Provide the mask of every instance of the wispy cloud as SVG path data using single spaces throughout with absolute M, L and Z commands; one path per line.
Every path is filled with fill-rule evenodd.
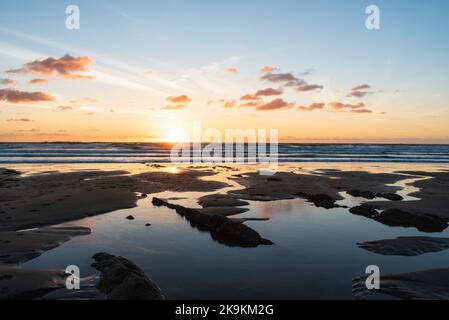
M 365 90 L 371 89 L 370 88 L 370 85 L 366 84 L 361 84 L 363 85 L 359 85 L 351 89 L 351 90 L 347 95 L 347 97 L 352 97 L 361 98 L 367 95 L 373 93 Z
M 267 89 L 258 90 L 255 95 L 256 96 L 258 97 L 263 96 L 270 96 L 281 95 L 283 94 L 283 90 L 282 89 L 266 88 Z
M 34 121 L 28 118 L 11 118 L 5 121 L 10 122 L 32 122 Z
M 36 78 L 29 80 L 29 83 L 32 84 L 43 84 L 48 83 L 48 80 L 43 78 Z
M 35 60 L 24 65 L 22 68 L 7 70 L 6 73 L 27 74 L 35 74 L 52 75 L 56 74 L 66 79 L 92 79 L 92 77 L 78 74 L 80 72 L 84 72 L 89 71 L 88 67 L 92 62 L 92 58 L 85 56 L 75 57 L 68 54 L 60 58 L 56 59 L 52 57 L 42 60 Z
M 268 111 L 272 110 L 285 109 L 290 108 L 294 106 L 294 103 L 290 103 L 285 101 L 281 98 L 277 98 L 279 99 L 276 99 L 264 104 L 262 104 L 256 107 L 256 110 L 261 111 Z
M 229 74 L 234 74 L 238 72 L 238 69 L 234 67 L 229 67 L 231 68 L 227 68 L 223 69 L 223 72 Z
M 313 103 L 307 106 L 299 106 L 298 109 L 302 111 L 310 111 L 323 109 L 325 107 L 325 103 Z
M 58 111 L 71 111 L 75 109 L 71 106 L 59 106 L 55 109 Z
M 8 78 L 0 78 L 0 84 L 5 85 L 15 85 L 19 83 L 16 80 Z
M 47 94 L 43 92 L 28 92 L 16 90 L 8 89 L 0 89 L 0 99 L 12 103 L 28 103 L 44 101 L 53 101 L 54 98 Z
M 162 108 L 164 110 L 180 110 L 186 108 L 186 105 L 182 105 L 181 104 L 177 105 L 168 105 Z

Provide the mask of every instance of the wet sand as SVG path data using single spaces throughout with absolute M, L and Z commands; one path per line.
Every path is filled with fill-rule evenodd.
M 412 195 L 420 200 L 408 201 L 384 201 L 377 197 L 368 203 L 377 210 L 398 209 L 417 215 L 435 215 L 447 221 L 449 217 L 448 210 L 449 171 L 406 170 L 386 172 L 381 168 L 372 171 L 354 170 L 354 166 L 347 166 L 353 170 L 327 168 L 304 168 L 299 164 L 285 165 L 275 176 L 265 176 L 257 174 L 257 167 L 233 166 L 180 166 L 174 170 L 172 166 L 134 166 L 131 171 L 123 168 L 114 171 L 112 166 L 105 166 L 100 170 L 77 169 L 54 171 L 33 168 L 29 170 L 16 166 L 12 168 L 18 171 L 0 170 L 0 276 L 4 275 L 10 267 L 36 256 L 75 236 L 81 236 L 89 231 L 82 228 L 65 229 L 47 228 L 56 224 L 136 206 L 136 202 L 143 196 L 165 191 L 200 191 L 209 194 L 199 199 L 197 211 L 205 215 L 221 215 L 239 225 L 249 220 L 233 216 L 246 211 L 244 207 L 247 200 L 256 201 L 275 201 L 285 199 L 304 198 L 317 207 L 330 207 L 343 198 L 342 194 L 354 191 L 379 195 L 397 193 L 401 188 L 394 184 L 405 179 L 424 177 L 429 179 L 414 181 L 413 185 L 421 190 Z M 420 250 L 425 252 L 434 250 L 435 243 L 420 242 Z M 402 240 L 391 239 L 392 246 L 409 246 Z M 30 288 L 15 284 L 8 287 L 21 288 L 26 292 Z M 2 297 L 15 297 L 21 294 L 15 291 Z M 26 272 L 19 268 L 14 272 Z M 36 274 L 43 273 L 37 269 Z

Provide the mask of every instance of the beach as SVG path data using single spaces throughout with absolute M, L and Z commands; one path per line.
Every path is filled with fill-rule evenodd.
M 438 277 L 449 278 L 449 273 L 440 270 L 447 268 L 449 203 L 447 191 L 449 173 L 445 164 L 400 163 L 280 163 L 277 174 L 270 176 L 260 175 L 258 165 L 143 163 L 98 164 L 80 163 L 42 164 L 13 164 L 2 167 L 0 175 L 0 270 L 1 298 L 77 299 L 81 297 L 90 299 L 127 298 L 122 294 L 108 295 L 97 283 L 106 277 L 104 271 L 91 266 L 95 254 L 102 252 L 128 259 L 147 276 L 165 299 L 346 299 L 361 298 L 388 299 L 410 297 L 403 293 L 412 290 L 417 298 L 426 298 L 438 284 L 416 286 L 410 273 L 437 269 Z M 379 265 L 381 276 L 405 274 L 401 277 L 386 278 L 394 289 L 402 286 L 403 290 L 388 290 L 388 286 L 375 293 L 360 289 L 367 265 Z M 64 269 L 69 265 L 79 266 L 82 279 L 81 290 L 68 291 L 65 287 Z M 448 298 L 449 290 L 444 287 L 439 289 L 440 298 Z

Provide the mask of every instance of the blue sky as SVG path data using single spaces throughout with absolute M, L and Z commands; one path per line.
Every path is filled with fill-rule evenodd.
M 209 124 L 224 128 L 237 121 L 225 120 L 234 114 L 244 117 L 237 125 L 250 122 L 257 126 L 276 126 L 285 130 L 285 139 L 375 139 L 377 126 L 386 130 L 396 123 L 404 123 L 404 128 L 381 135 L 378 139 L 419 139 L 419 131 L 406 128 L 420 125 L 419 130 L 430 130 L 425 139 L 447 140 L 449 136 L 445 131 L 449 120 L 449 93 L 447 89 L 449 69 L 449 46 L 446 33 L 449 28 L 449 1 L 362 1 L 358 0 L 298 1 L 191 1 L 21 1 L 2 3 L 0 14 L 0 70 L 18 68 L 35 59 L 58 58 L 66 54 L 91 57 L 95 80 L 90 82 L 53 80 L 41 89 L 53 94 L 55 101 L 46 104 L 47 110 L 86 97 L 100 102 L 74 111 L 93 113 L 112 109 L 125 111 L 127 121 L 136 121 L 132 114 L 161 118 L 161 125 L 175 121 L 186 127 L 186 122 L 200 118 Z M 239 96 L 270 86 L 259 82 L 259 69 L 263 66 L 275 66 L 279 72 L 301 75 L 308 70 L 307 83 L 320 84 L 324 89 L 299 95 L 286 89 L 282 98 L 299 106 L 320 102 L 338 101 L 347 104 L 356 103 L 345 96 L 350 89 L 360 84 L 369 84 L 371 92 L 362 99 L 372 115 L 342 115 L 328 112 L 320 116 L 295 112 L 296 121 L 306 121 L 307 133 L 296 130 L 292 110 L 275 110 L 269 114 L 255 111 L 221 110 L 211 111 L 205 101 L 238 100 Z M 119 139 L 124 135 L 157 137 L 162 129 L 152 124 L 145 130 L 140 123 L 137 129 L 128 126 L 118 136 L 104 128 L 97 128 L 104 136 Z M 191 100 L 188 110 L 168 113 L 161 110 L 168 96 L 188 95 Z M 65 28 L 65 7 L 70 4 L 77 4 L 81 11 L 81 29 L 73 32 Z M 371 4 L 379 5 L 381 16 L 381 30 L 372 31 L 365 29 L 365 7 Z M 24 107 L 7 104 L 0 116 L 0 121 L 16 118 Z M 45 131 L 44 125 L 56 128 L 51 122 L 63 116 L 43 113 L 34 117 L 48 117 L 38 129 Z M 17 123 L 7 123 L 1 133 L 7 139 L 15 134 Z M 72 128 L 75 139 L 81 131 L 93 130 L 94 120 L 83 120 L 87 127 Z M 323 123 L 312 128 L 308 122 L 323 119 L 333 125 L 322 135 Z M 100 72 L 126 80 L 124 84 L 109 78 L 102 82 L 95 72 Z M 358 125 L 361 120 L 367 129 L 351 133 L 344 130 L 348 125 Z M 239 71 L 233 76 L 220 74 L 221 69 L 234 68 Z M 19 90 L 35 90 L 23 83 Z M 144 70 L 151 70 L 152 76 L 142 77 Z

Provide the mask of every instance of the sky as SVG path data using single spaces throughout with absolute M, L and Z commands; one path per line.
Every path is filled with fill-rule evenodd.
M 280 142 L 449 143 L 449 42 L 447 38 L 449 1 L 363 0 L 320 0 L 316 1 L 284 0 L 206 1 L 202 0 L 80 1 L 17 1 L 2 2 L 0 13 L 0 141 L 131 141 L 142 142 L 187 140 L 194 122 L 201 121 L 203 129 L 278 129 Z M 380 30 L 370 30 L 365 27 L 365 8 L 374 4 L 380 9 Z M 75 4 L 80 10 L 80 29 L 66 29 L 66 7 Z

